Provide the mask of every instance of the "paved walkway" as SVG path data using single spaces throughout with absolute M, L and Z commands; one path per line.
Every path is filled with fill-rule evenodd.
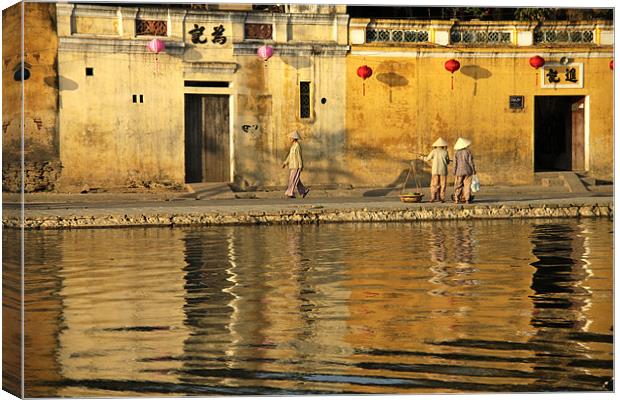
M 151 225 L 236 224 L 341 222 L 348 221 L 398 221 L 439 219 L 560 217 L 597 216 L 613 217 L 613 190 L 611 186 L 597 187 L 588 192 L 572 193 L 562 187 L 548 188 L 537 186 L 488 187 L 478 193 L 473 204 L 457 206 L 450 202 L 442 203 L 400 203 L 398 189 L 363 189 L 313 190 L 307 198 L 289 199 L 283 197 L 281 191 L 242 193 L 236 194 L 242 198 L 227 198 L 197 199 L 190 194 L 177 192 L 161 193 L 105 193 L 71 194 L 38 193 L 26 195 L 25 226 L 31 228 L 96 227 Z M 20 206 L 16 194 L 3 194 L 3 224 L 8 227 L 19 227 Z M 419 190 L 428 200 L 428 188 Z

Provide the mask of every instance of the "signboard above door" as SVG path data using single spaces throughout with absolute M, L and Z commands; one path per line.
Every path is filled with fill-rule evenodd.
M 572 63 L 564 64 L 557 62 L 544 63 L 546 64 L 542 67 L 542 73 L 540 74 L 541 84 L 541 88 L 552 88 L 556 89 L 567 88 L 583 88 L 583 75 L 584 70 L 583 63 Z

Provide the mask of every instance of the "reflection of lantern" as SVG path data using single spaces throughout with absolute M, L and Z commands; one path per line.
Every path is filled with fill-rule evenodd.
M 154 39 L 147 43 L 147 49 L 151 52 L 156 53 L 156 54 L 164 51 L 165 49 L 165 43 L 159 39 Z
M 365 95 L 365 86 L 364 81 L 371 76 L 372 76 L 372 70 L 369 66 L 365 65 L 361 66 L 357 69 L 357 75 L 361 78 L 363 79 L 363 95 Z
M 610 69 L 613 70 L 614 70 L 614 60 L 611 60 L 609 64 Z
M 449 59 L 451 60 L 446 61 L 444 65 L 445 69 L 451 73 L 451 90 L 453 89 L 453 85 L 454 73 L 455 72 L 460 69 L 460 64 L 457 60 L 453 59 Z
M 545 59 L 537 55 L 532 57 L 529 60 L 530 65 L 537 70 L 545 65 Z M 535 82 L 537 85 L 538 79 L 538 72 L 536 72 Z
M 266 45 L 262 45 L 264 46 L 259 47 L 257 51 L 257 53 L 258 57 L 262 59 L 265 63 L 265 67 L 267 67 L 267 60 L 273 56 L 274 51 L 273 47 Z

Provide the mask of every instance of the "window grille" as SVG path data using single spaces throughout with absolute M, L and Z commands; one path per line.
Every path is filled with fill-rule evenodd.
M 450 34 L 450 39 L 452 44 L 465 44 L 488 45 L 494 45 L 511 44 L 511 36 L 510 32 L 492 31 L 471 30 L 457 29 L 453 29 Z
M 423 31 L 402 30 L 398 29 L 394 30 L 376 29 L 367 29 L 366 34 L 366 42 L 370 43 L 373 42 L 406 42 L 410 43 L 423 42 L 428 42 L 429 38 L 429 31 Z
M 385 30 L 379 30 L 378 33 L 378 41 L 383 41 L 381 42 L 389 41 L 390 37 L 389 31 Z
M 300 82 L 300 118 L 310 118 L 310 82 Z
M 586 44 L 593 43 L 594 38 L 594 34 L 592 30 L 559 29 L 537 29 L 534 33 L 534 40 L 536 44 Z
M 272 24 L 247 23 L 245 25 L 245 39 L 260 39 L 265 40 L 272 39 L 273 32 L 273 28 Z
M 167 22 L 162 20 L 147 20 L 137 19 L 135 22 L 136 36 L 144 35 L 159 36 L 167 36 Z

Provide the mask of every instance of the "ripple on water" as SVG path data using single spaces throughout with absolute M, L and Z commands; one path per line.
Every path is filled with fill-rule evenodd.
M 28 396 L 93 396 L 245 394 L 500 392 L 602 390 L 612 373 L 612 222 L 605 220 L 445 221 L 447 222 L 186 228 L 111 229 L 26 232 L 26 387 Z M 3 249 L 15 247 L 17 236 L 3 235 Z M 11 279 L 11 268 L 5 269 L 5 282 Z M 13 253 L 5 253 L 5 267 Z

